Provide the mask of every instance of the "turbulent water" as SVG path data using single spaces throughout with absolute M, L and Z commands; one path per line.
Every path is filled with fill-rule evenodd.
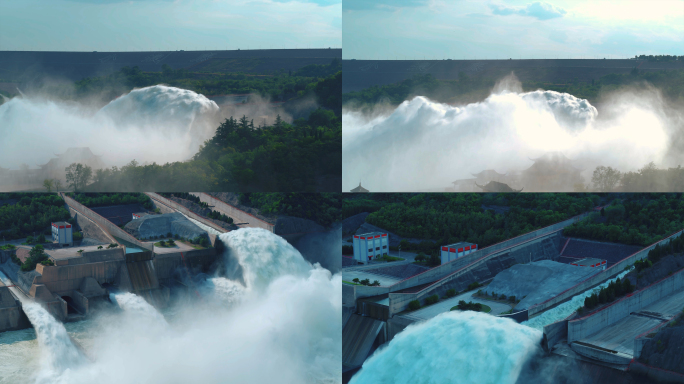
M 544 326 L 551 324 L 564 319 L 568 317 L 580 307 L 584 305 L 585 298 L 590 296 L 594 293 L 598 293 L 603 288 L 607 287 L 610 283 L 615 281 L 619 278 L 623 278 L 630 271 L 626 271 L 600 285 L 575 296 L 570 300 L 544 312 L 539 315 L 521 323 L 522 324 L 542 331 Z
M 37 381 L 47 383 L 52 382 L 56 375 L 72 369 L 77 369 L 85 364 L 88 361 L 71 340 L 63 324 L 50 315 L 40 304 L 24 302 L 22 306 L 24 312 L 33 326 L 41 349 L 41 360 L 42 366 Z
M 220 236 L 226 246 L 225 264 L 236 263 L 232 278 L 214 277 L 199 289 L 200 298 L 193 292 L 181 295 L 161 314 L 134 294 L 117 294 L 112 297 L 122 310 L 100 311 L 90 320 L 78 323 L 83 327 L 70 334 L 85 346 L 92 361 L 82 364 L 67 360 L 61 361 L 63 370 L 40 366 L 36 374 L 30 367 L 36 368 L 35 355 L 42 353 L 44 346 L 28 337 L 26 331 L 0 333 L 0 356 L 11 356 L 10 367 L 0 360 L 0 377 L 6 376 L 15 378 L 9 382 L 35 383 L 38 375 L 53 377 L 53 383 L 116 383 L 133 382 L 156 383 L 271 383 L 276 382 L 299 383 L 339 383 L 341 379 L 341 276 L 306 262 L 298 252 L 280 237 L 262 229 L 240 229 Z M 21 373 L 29 373 L 29 377 L 21 377 Z M 165 323 L 158 321 L 162 315 Z
M 512 320 L 472 311 L 454 311 L 441 314 L 427 321 L 410 326 L 400 333 L 385 347 L 377 352 L 364 363 L 362 368 L 353 378 L 350 384 L 415 384 L 428 383 L 432 384 L 463 383 L 500 384 L 515 383 L 522 368 L 528 358 L 538 351 L 542 335 L 540 331 L 516 323 Z
M 81 104 L 60 102 L 32 96 L 15 97 L 0 106 L 0 163 L 4 168 L 17 168 L 23 163 L 33 166 L 47 162 L 55 154 L 59 154 L 72 147 L 88 147 L 108 165 L 122 165 L 134 159 L 141 163 L 148 162 L 160 163 L 185 160 L 193 155 L 204 140 L 212 136 L 216 127 L 215 119 L 219 109 L 216 103 L 197 93 L 172 87 L 158 85 L 134 90 L 114 100 L 97 112 Z
M 671 144 L 669 125 L 658 109 L 642 99 L 623 97 L 605 108 L 607 117 L 599 120 L 597 109 L 586 100 L 577 98 L 569 94 L 552 91 L 537 91 L 525 93 L 518 91 L 498 90 L 484 101 L 457 107 L 432 101 L 424 97 L 417 97 L 404 102 L 391 112 L 368 116 L 354 110 L 345 110 L 343 114 L 343 189 L 349 190 L 357 186 L 359 182 L 372 191 L 412 191 L 447 187 L 456 179 L 472 178 L 472 174 L 488 169 L 494 169 L 501 173 L 524 170 L 534 164 L 529 158 L 536 158 L 547 152 L 560 152 L 569 158 L 582 160 L 577 166 L 591 172 L 599 164 L 624 170 L 636 170 L 651 161 L 661 163 Z

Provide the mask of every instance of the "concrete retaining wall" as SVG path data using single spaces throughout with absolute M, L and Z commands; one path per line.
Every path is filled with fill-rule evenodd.
M 71 207 L 67 205 L 71 217 L 75 218 L 78 225 L 81 229 L 84 238 L 92 238 L 101 241 L 105 243 L 114 243 L 117 241 L 99 226 L 83 214 L 79 214 L 76 210 Z
M 355 287 L 356 286 L 344 283 L 342 285 L 342 303 L 346 305 L 356 305 Z
M 142 249 L 153 250 L 153 245 L 144 244 L 108 220 L 71 198 L 62 193 L 60 193 L 69 207 L 73 209 L 78 213 L 82 214 L 95 223 L 108 233 L 108 235 L 120 238 L 125 241 L 129 242 Z
M 388 341 L 391 341 L 397 334 L 401 332 L 407 327 L 415 322 L 414 320 L 410 319 L 400 316 L 395 316 L 397 317 L 392 318 L 387 321 L 387 327 Z
M 168 213 L 179 212 L 212 228 L 220 233 L 228 232 L 229 231 L 221 227 L 199 215 L 196 214 L 190 210 L 183 206 L 156 193 L 147 192 L 146 195 L 152 199 L 153 203 L 158 208 L 164 213 Z
M 181 252 L 155 255 L 154 266 L 159 282 L 163 284 L 167 284 L 173 280 L 176 274 L 187 269 L 190 273 L 207 272 L 213 266 L 217 259 L 216 250 L 212 248 L 200 250 L 194 250 L 186 252 Z
M 445 277 L 484 257 L 527 241 L 559 231 L 589 215 L 587 214 L 582 214 L 555 224 L 519 236 L 481 249 L 473 253 L 466 255 L 430 270 L 401 281 L 391 286 L 391 291 L 393 292 L 435 281 Z
M 627 266 L 633 265 L 635 261 L 648 257 L 648 252 L 658 244 L 665 245 L 671 240 L 680 236 L 683 231 L 678 231 L 670 236 L 641 250 L 606 269 L 573 287 L 567 290 L 555 297 L 528 309 L 530 317 L 547 310 L 571 298 L 576 295 L 600 284 L 607 280 L 612 278 L 624 271 Z
M 205 193 L 198 192 L 190 193 L 198 197 L 199 197 L 201 201 L 213 206 L 215 210 L 233 218 L 235 223 L 250 223 L 245 227 L 256 227 L 265 229 L 274 232 L 275 225 L 262 220 L 227 203 L 212 196 Z
M 94 260 L 85 259 L 86 263 L 76 262 L 81 260 L 75 259 L 73 264 L 46 266 L 39 264 L 36 267 L 36 271 L 40 273 L 41 277 L 37 277 L 34 281 L 45 285 L 52 293 L 59 295 L 70 295 L 73 291 L 78 290 L 82 283 L 84 278 L 91 277 L 96 279 L 99 284 L 114 283 L 117 274 L 121 266 L 125 264 L 124 259 L 123 249 L 111 249 L 109 250 L 98 251 L 104 255 L 96 255 L 98 259 L 103 256 L 102 260 Z M 90 254 L 98 252 L 84 252 L 84 254 Z
M 544 338 L 544 347 L 548 353 L 553 347 L 559 341 L 567 339 L 568 321 L 566 319 L 544 326 L 543 330 Z
M 578 319 L 569 321 L 568 326 L 568 343 L 582 339 L 597 332 L 606 327 L 630 315 L 630 313 L 639 311 L 643 308 L 667 296 L 684 288 L 684 269 L 650 286 L 631 294 L 596 312 Z

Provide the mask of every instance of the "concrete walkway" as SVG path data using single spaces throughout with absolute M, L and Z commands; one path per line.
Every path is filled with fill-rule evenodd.
M 472 297 L 478 291 L 474 290 L 446 300 L 443 300 L 437 303 L 404 315 L 406 317 L 422 320 L 427 320 L 436 316 L 441 313 L 450 311 L 451 308 L 457 305 L 460 300 L 477 303 L 489 306 L 492 311 L 488 313 L 496 316 L 504 312 L 509 311 L 512 307 L 508 305 L 492 301 Z
M 343 269 L 343 280 L 346 281 L 352 282 L 354 278 L 359 278 L 359 280 L 363 280 L 367 278 L 371 283 L 375 280 L 378 280 L 382 286 L 388 286 L 392 285 L 400 280 L 400 279 L 385 275 L 381 275 L 365 272 L 362 270 L 351 270 Z M 377 265 L 374 266 L 377 268 Z

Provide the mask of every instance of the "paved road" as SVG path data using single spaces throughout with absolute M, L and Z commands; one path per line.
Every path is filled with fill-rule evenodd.
M 417 320 L 427 320 L 436 316 L 442 313 L 450 311 L 451 308 L 457 305 L 460 300 L 468 302 L 480 303 L 491 307 L 491 311 L 490 314 L 494 315 L 498 315 L 511 309 L 511 306 L 496 302 L 475 298 L 472 295 L 478 291 L 474 290 L 449 299 L 441 301 L 437 303 L 410 313 L 402 316 L 416 319 Z

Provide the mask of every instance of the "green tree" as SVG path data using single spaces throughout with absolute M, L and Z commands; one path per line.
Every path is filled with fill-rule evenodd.
M 66 173 L 66 177 L 67 185 L 75 191 L 82 190 L 90 181 L 92 177 L 92 168 L 88 166 L 78 163 L 73 163 L 65 169 Z
M 49 179 L 45 179 L 43 183 L 43 186 L 47 191 L 49 193 L 52 191 L 54 183 L 53 180 Z
M 592 178 L 592 182 L 597 190 L 604 192 L 609 192 L 613 191 L 621 179 L 623 173 L 611 167 L 599 166 L 594 170 Z

